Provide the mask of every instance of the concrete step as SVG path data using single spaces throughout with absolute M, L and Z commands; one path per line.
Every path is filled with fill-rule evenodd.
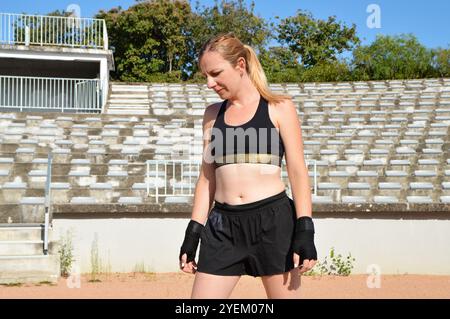
M 148 103 L 146 104 L 141 104 L 141 105 L 122 103 L 124 104 L 116 104 L 114 105 L 108 104 L 108 109 L 130 109 L 132 110 L 137 109 L 144 109 L 148 110 L 150 109 L 150 105 Z
M 112 98 L 108 100 L 109 104 L 118 105 L 128 104 L 135 105 L 147 105 L 151 102 L 150 101 L 149 99 L 142 99 L 130 98 L 126 98 L 118 99 L 116 98 L 112 99 Z
M 107 108 L 108 112 L 109 110 L 114 111 L 121 111 L 126 110 L 132 112 L 141 112 L 145 111 L 147 115 L 149 114 L 150 109 L 149 107 L 135 106 L 131 106 L 127 105 L 129 106 L 111 106 Z
M 35 227 L 0 227 L 0 242 L 5 241 L 33 241 L 42 240 L 43 232 L 43 228 L 39 226 Z M 49 231 L 49 236 L 51 233 Z
M 44 240 L 32 240 L 26 241 L 22 240 L 20 241 L 0 241 L 0 256 L 35 256 L 43 254 L 43 248 Z M 49 242 L 49 251 L 51 254 L 57 252 L 57 242 Z
M 0 284 L 23 283 L 37 283 L 45 281 L 56 283 L 59 277 L 60 267 L 59 257 L 56 255 L 41 255 L 39 256 L 0 256 Z
M 112 109 L 108 108 L 107 110 L 107 114 L 122 115 L 149 115 L 149 110 L 147 109 L 128 109 L 124 108 L 116 109 Z
M 108 107 L 111 108 L 119 108 L 136 109 L 134 108 L 143 109 L 150 109 L 150 103 L 140 103 L 142 104 L 134 103 L 115 103 L 117 104 L 108 103 Z
M 110 94 L 109 98 L 112 100 L 117 98 L 120 99 L 126 98 L 137 99 L 143 98 L 144 99 L 148 99 L 148 94 L 146 93 L 134 93 L 130 94 L 122 93 L 117 93 L 113 94 Z
M 114 93 L 120 92 L 123 93 L 144 92 L 148 92 L 148 88 L 145 86 L 133 86 L 117 85 L 113 85 L 111 88 L 111 92 Z
M 12 223 L 23 224 L 36 223 L 41 224 L 44 220 L 45 210 L 43 205 L 23 205 L 18 202 L 14 203 L 8 203 L 0 201 L 0 224 L 8 224 Z M 2 192 L 5 190 L 0 190 L 0 197 Z

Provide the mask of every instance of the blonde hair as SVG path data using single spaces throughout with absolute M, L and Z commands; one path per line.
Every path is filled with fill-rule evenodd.
M 224 34 L 220 34 L 209 39 L 202 47 L 199 53 L 199 57 L 198 61 L 200 61 L 202 56 L 209 51 L 217 52 L 234 67 L 237 65 L 237 62 L 240 57 L 244 58 L 246 62 L 246 71 L 258 91 L 269 103 L 274 104 L 278 103 L 285 99 L 291 99 L 292 97 L 288 95 L 282 95 L 273 93 L 269 88 L 266 76 L 257 56 L 252 47 L 244 44 L 231 32 Z

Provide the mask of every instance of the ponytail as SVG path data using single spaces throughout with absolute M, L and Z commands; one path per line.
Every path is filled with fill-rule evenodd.
M 276 104 L 287 98 L 291 100 L 291 96 L 287 95 L 281 95 L 272 93 L 270 90 L 267 79 L 261 64 L 253 48 L 249 46 L 244 44 L 244 48 L 246 52 L 247 71 L 251 80 L 261 95 L 270 103 Z

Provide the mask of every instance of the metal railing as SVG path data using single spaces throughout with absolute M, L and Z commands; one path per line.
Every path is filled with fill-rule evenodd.
M 77 109 L 81 109 L 88 110 L 94 108 L 96 111 L 101 109 L 99 82 L 99 80 L 85 80 L 80 82 L 75 83 L 75 104 Z
M 169 160 L 146 160 L 146 178 L 147 196 L 154 196 L 156 200 L 156 203 L 159 203 L 159 197 L 181 196 L 194 196 L 193 190 L 195 190 L 195 184 L 198 178 L 201 164 L 201 161 L 185 160 L 179 160 L 171 159 Z M 155 194 L 150 194 L 150 165 L 155 165 L 154 174 L 151 175 L 154 179 L 153 185 L 155 190 Z M 158 191 L 161 186 L 165 189 L 162 194 Z M 192 169 L 196 166 L 196 170 Z M 159 168 L 163 168 L 162 172 Z
M 0 109 L 5 108 L 20 109 L 21 112 L 25 109 L 56 110 L 67 111 L 96 112 L 100 112 L 102 108 L 100 82 L 98 79 L 83 79 L 61 78 L 7 76 L 0 76 Z
M 52 176 L 51 178 L 52 162 L 52 153 L 48 153 L 47 172 L 46 180 L 45 195 L 45 215 L 44 222 L 44 245 L 43 250 L 45 255 L 49 254 L 48 253 L 48 247 L 49 241 L 48 236 L 50 224 L 52 220 L 51 197 L 51 182 Z
M 195 184 L 198 178 L 200 171 L 201 161 L 168 159 L 166 160 L 146 160 L 146 184 L 147 196 L 155 197 L 156 203 L 159 203 L 159 197 L 188 196 L 194 196 Z M 306 166 L 313 165 L 313 195 L 317 195 L 317 167 L 316 160 L 306 160 Z M 150 188 L 154 188 L 154 193 L 150 194 Z M 149 169 L 152 164 L 154 166 L 154 170 Z M 160 188 L 163 188 L 163 192 L 160 194 Z M 192 170 L 194 166 L 197 170 Z M 153 172 L 151 176 L 149 172 Z M 154 180 L 151 182 L 151 177 Z
M 7 13 L 0 13 L 0 44 L 23 45 L 55 46 L 85 48 L 108 49 L 108 38 L 106 24 L 103 19 L 52 16 L 15 14 Z

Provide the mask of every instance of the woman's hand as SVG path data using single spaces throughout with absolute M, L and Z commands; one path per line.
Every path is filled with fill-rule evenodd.
M 316 263 L 317 259 L 317 253 L 314 242 L 314 224 L 312 218 L 308 216 L 302 216 L 297 219 L 295 229 L 295 234 L 293 242 L 293 262 L 295 268 L 299 267 L 301 274 L 312 269 Z
M 180 262 L 180 268 L 183 272 L 191 274 L 195 274 L 197 269 L 197 266 L 195 260 L 188 262 L 186 262 L 187 256 L 186 252 L 185 254 L 182 255 Z
M 183 272 L 195 274 L 197 267 L 195 260 L 196 253 L 199 242 L 204 226 L 201 224 L 191 219 L 185 232 L 185 236 L 179 255 L 179 266 Z
M 294 266 L 296 269 L 298 267 L 301 274 L 310 270 L 316 265 L 317 260 L 311 259 L 307 259 L 303 260 L 303 264 L 300 264 L 300 255 L 294 252 L 293 254 L 293 258 Z

